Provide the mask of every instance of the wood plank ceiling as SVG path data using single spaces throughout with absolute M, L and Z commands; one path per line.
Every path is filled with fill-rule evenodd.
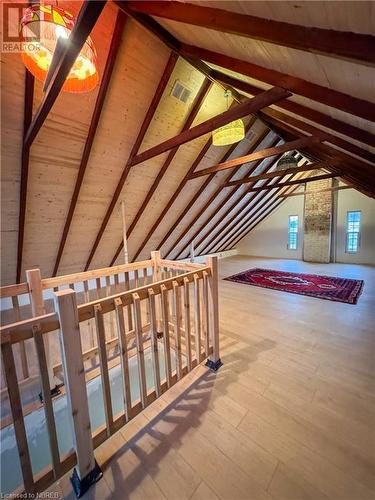
M 2 54 L 2 285 L 24 280 L 24 270 L 39 266 L 44 277 L 122 263 L 120 201 L 125 202 L 129 234 L 129 259 L 145 259 L 154 248 L 171 258 L 187 257 L 192 240 L 198 254 L 231 248 L 286 199 L 281 195 L 295 191 L 305 177 L 336 176 L 368 196 L 375 197 L 375 87 L 375 4 L 371 2 L 293 2 L 199 1 L 191 5 L 180 2 L 98 2 L 94 9 L 89 2 L 59 1 L 60 6 L 85 19 L 76 36 L 84 39 L 89 20 L 94 26 L 92 34 L 98 53 L 100 84 L 92 93 L 78 95 L 59 92 L 64 67 L 43 94 L 42 85 L 27 74 L 18 54 Z M 236 115 L 244 117 L 247 131 L 245 139 L 230 147 L 213 147 L 210 132 Z M 276 163 L 285 150 L 295 151 L 301 170 L 274 174 Z M 171 96 L 176 80 L 191 92 L 185 103 Z M 229 111 L 222 90 L 232 88 Z M 68 51 L 67 60 L 74 55 Z

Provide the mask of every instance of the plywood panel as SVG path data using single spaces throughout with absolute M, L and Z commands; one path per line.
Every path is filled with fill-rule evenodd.
M 1 60 L 2 69 L 1 76 L 1 164 L 1 281 L 1 285 L 14 283 L 16 279 L 16 267 L 17 251 L 19 204 L 19 198 L 21 163 L 21 148 L 22 142 L 25 69 L 19 54 L 9 54 L 1 53 Z
M 111 81 L 86 173 L 60 267 L 59 274 L 82 270 L 86 261 L 130 152 L 161 77 L 169 56 L 169 50 L 135 23 L 130 23 L 126 28 Z
M 94 91 L 83 94 L 61 93 L 47 118 L 30 151 L 30 165 L 25 230 L 23 270 L 39 266 L 44 277 L 51 275 L 63 227 L 70 202 L 97 94 L 98 86 Z M 103 72 L 113 29 L 117 10 L 114 5 L 108 4 L 104 10 L 92 34 L 98 55 L 98 63 L 99 75 Z M 66 2 L 61 5 L 75 14 L 79 10 L 80 4 L 76 2 Z M 42 97 L 42 87 L 39 81 L 35 89 L 34 104 L 38 104 Z

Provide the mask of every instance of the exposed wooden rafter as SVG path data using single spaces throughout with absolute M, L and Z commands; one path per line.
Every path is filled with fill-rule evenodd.
M 319 125 L 330 129 L 335 132 L 373 147 L 375 143 L 375 137 L 372 133 L 342 121 L 309 107 L 300 104 L 289 99 L 278 101 L 275 106 L 300 116 Z M 213 69 L 212 76 L 215 80 L 246 93 L 253 95 L 257 95 L 263 91 L 263 89 L 252 84 L 238 79 Z
M 18 236 L 17 255 L 16 282 L 19 283 L 21 278 L 22 263 L 25 222 L 26 213 L 27 191 L 29 165 L 30 147 L 23 145 L 21 155 L 20 195 L 19 206 Z M 30 125 L 32 118 L 34 91 L 34 86 L 35 80 L 31 73 L 27 70 L 25 70 L 25 86 L 24 107 L 23 136 L 25 136 Z
M 169 153 L 157 175 L 152 185 L 144 199 L 140 208 L 134 218 L 127 232 L 127 237 L 129 238 L 143 214 L 149 202 L 167 171 L 178 150 L 178 147 L 174 147 Z M 191 111 L 188 116 L 182 129 L 182 131 L 189 130 L 197 115 L 212 86 L 212 81 L 205 79 L 198 93 Z M 121 251 L 123 247 L 123 240 L 122 240 L 113 257 L 110 265 L 113 265 Z
M 185 234 L 182 234 L 175 242 L 165 253 L 166 256 L 170 255 L 174 248 L 176 248 L 185 235 L 197 222 L 204 213 L 208 211 L 218 195 L 222 192 L 224 183 L 232 179 L 238 173 L 242 166 L 242 164 L 237 166 L 234 170 L 227 175 L 223 181 L 212 194 L 194 217 L 189 223 L 185 229 Z M 201 227 L 208 223 L 211 218 L 211 213 L 208 217 L 188 240 L 180 253 L 179 251 L 177 258 L 183 254 L 201 231 Z M 257 148 L 269 134 L 269 129 L 262 133 L 251 147 L 249 151 L 255 151 Z M 226 203 L 232 197 L 235 192 L 234 189 L 228 192 L 222 203 Z M 259 164 L 255 164 L 248 170 L 245 176 L 252 174 Z M 212 177 L 216 174 L 212 173 L 208 178 Z
M 231 219 L 228 217 L 232 211 L 238 208 L 238 204 L 242 201 L 243 197 L 242 195 L 238 198 L 234 195 L 240 191 L 240 186 L 236 186 L 236 188 L 230 191 L 230 197 L 227 195 L 224 199 L 211 215 L 210 220 L 216 219 L 214 223 L 209 225 L 209 230 L 200 236 L 197 234 L 194 239 L 194 246 L 200 254 L 204 254 L 207 249 L 211 247 L 213 243 L 217 238 L 220 231 L 220 225 L 225 221 L 225 226 L 224 230 L 226 230 Z M 274 157 L 271 162 L 267 162 L 263 170 L 263 175 L 270 171 L 278 160 L 279 156 L 275 159 Z M 253 177 L 252 173 L 262 164 L 264 160 L 259 160 L 248 173 L 243 179 L 250 179 Z M 230 200 L 234 200 L 227 207 L 226 205 Z M 203 242 L 206 244 L 198 251 Z M 225 211 L 220 214 L 221 210 L 226 207 Z M 255 182 L 251 184 L 255 186 Z M 197 241 L 198 235 L 200 237 Z
M 281 88 L 275 87 L 226 111 L 207 120 L 196 126 L 182 132 L 176 136 L 135 156 L 132 162 L 132 166 L 139 164 L 171 149 L 191 141 L 208 133 L 236 119 L 242 118 L 274 103 L 291 95 L 290 93 Z
M 162 96 L 176 63 L 178 57 L 173 51 L 171 53 L 155 93 L 148 109 L 130 153 L 126 162 L 120 178 L 100 228 L 90 252 L 89 256 L 84 269 L 86 271 L 89 267 L 96 250 L 111 216 L 120 196 L 123 187 L 130 171 L 133 158 L 136 154 L 142 142 Z
M 87 38 L 90 34 L 100 15 L 106 4 L 106 0 L 95 0 L 97 1 L 84 0 L 76 22 L 69 37 L 69 41 L 58 62 L 54 71 L 42 100 L 25 136 L 24 143 L 25 147 L 30 147 L 48 115 L 59 94 L 70 71 Z
M 185 44 L 182 44 L 180 51 L 181 55 L 197 58 L 250 77 L 270 85 L 283 87 L 293 93 L 321 103 L 370 121 L 375 121 L 375 104 L 311 82 L 268 68 L 262 67 L 258 65 L 205 49 Z
M 256 176 L 252 176 L 247 179 L 240 179 L 229 182 L 225 184 L 225 187 L 229 187 L 237 185 L 241 185 L 247 183 L 253 182 L 259 180 L 277 177 L 283 174 L 292 174 L 307 171 L 312 171 L 323 168 L 327 168 L 327 164 L 323 162 L 316 163 L 312 163 L 305 166 L 295 167 L 263 174 L 260 174 Z
M 312 144 L 320 142 L 325 139 L 322 133 L 320 136 L 312 136 L 304 137 L 300 139 L 274 147 L 255 152 L 245 156 L 234 159 L 218 164 L 215 166 L 200 170 L 191 175 L 191 179 L 194 178 L 232 168 L 240 164 L 246 163 L 263 159 L 287 152 L 302 148 Z
M 83 151 L 75 185 L 70 204 L 64 227 L 57 254 L 52 276 L 56 276 L 64 249 L 64 248 L 71 224 L 86 170 L 91 151 L 107 92 L 118 52 L 121 42 L 123 32 L 126 20 L 126 17 L 120 10 L 117 15 L 111 42 L 107 58 L 93 112 L 85 144 Z
M 227 245 L 243 227 L 247 227 L 255 219 L 267 211 L 272 204 L 272 200 L 278 197 L 281 192 L 286 192 L 289 188 L 289 187 L 283 188 L 280 181 L 286 177 L 286 175 L 281 175 L 280 179 L 274 183 L 271 179 L 265 182 L 266 192 L 261 195 L 254 195 L 249 205 L 243 205 L 232 218 L 228 225 L 228 229 L 221 234 L 220 242 L 215 245 L 215 248 L 225 248 Z M 308 177 L 304 177 L 304 173 L 301 173 L 296 180 L 299 182 Z M 295 174 L 294 174 L 288 176 L 287 181 L 291 181 Z M 243 195 L 246 196 L 248 192 Z
M 211 7 L 173 1 L 137 1 L 128 1 L 129 8 L 135 12 L 151 15 L 201 27 L 250 38 L 304 51 L 342 58 L 373 65 L 375 61 L 375 37 L 369 35 L 311 27 L 302 26 L 228 11 Z

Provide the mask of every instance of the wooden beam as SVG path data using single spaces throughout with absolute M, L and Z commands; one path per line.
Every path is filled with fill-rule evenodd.
M 120 10 L 117 15 L 110 46 L 101 82 L 97 96 L 81 160 L 74 189 L 59 246 L 52 276 L 56 276 L 62 256 L 69 231 L 77 203 L 90 155 L 100 118 L 116 59 L 121 42 L 125 23 L 127 18 Z
M 25 136 L 24 145 L 30 147 L 47 117 L 61 90 L 69 73 L 87 38 L 90 34 L 106 4 L 106 0 L 95 0 L 97 1 L 84 0 L 76 22 L 69 37 L 67 46 L 59 62 L 47 88 L 41 103 L 35 115 Z
M 347 141 L 328 132 L 324 132 L 320 129 L 306 122 L 277 110 L 268 107 L 267 109 L 262 111 L 262 118 L 267 117 L 271 117 L 288 124 L 312 135 L 321 133 L 325 133 L 325 141 L 346 151 L 351 155 L 355 155 L 371 163 L 375 164 L 375 154 L 357 146 L 357 145 Z M 375 144 L 375 136 L 373 136 L 373 147 Z
M 375 61 L 375 37 L 371 35 L 304 26 L 247 15 L 211 7 L 173 1 L 138 1 L 127 1 L 130 9 L 136 12 L 168 19 L 179 22 L 250 38 L 282 46 L 309 52 L 356 61 L 361 63 L 373 65 Z
M 23 248 L 25 221 L 26 213 L 27 191 L 29 164 L 30 147 L 23 145 L 21 155 L 20 195 L 19 208 L 18 233 L 16 282 L 20 284 L 22 266 Z M 24 139 L 31 122 L 32 118 L 34 91 L 34 85 L 35 81 L 33 75 L 25 68 L 25 84 L 24 107 L 23 134 Z
M 280 86 L 295 94 L 302 96 L 370 121 L 375 121 L 375 104 L 311 82 L 268 68 L 262 67 L 247 61 L 240 60 L 223 54 L 192 46 L 183 43 L 180 51 L 183 56 L 195 57 L 211 63 L 250 77 L 266 83 L 273 86 Z
M 255 219 L 267 211 L 273 199 L 279 196 L 280 191 L 284 188 L 277 182 L 271 184 L 271 179 L 265 182 L 267 185 L 267 192 L 260 196 L 256 195 L 252 198 L 252 202 L 250 205 L 242 207 L 232 219 L 234 222 L 240 214 L 240 221 L 236 221 L 232 229 L 228 228 L 224 234 L 219 244 L 215 244 L 215 248 L 222 248 L 227 245 L 228 242 L 236 238 L 236 234 L 240 231 L 242 231 L 244 226 L 247 227 Z M 236 224 L 238 224 L 234 234 L 230 234 Z M 302 180 L 304 174 L 300 175 L 298 180 Z M 288 179 L 291 180 L 294 175 L 289 175 Z M 256 206 L 257 208 L 256 212 L 252 212 Z M 287 191 L 289 187 L 284 190 Z M 240 229 L 238 232 L 238 226 Z
M 213 175 L 207 177 L 203 183 L 195 193 L 178 217 L 172 225 L 164 235 L 158 245 L 157 250 L 160 250 L 161 248 L 176 228 L 181 222 L 191 208 L 213 179 L 215 174 L 211 174 Z M 237 144 L 232 144 L 222 158 L 222 161 L 225 161 L 233 152 L 237 146 Z M 244 131 L 247 133 L 247 126 Z M 165 254 L 168 255 L 169 251 Z
M 173 194 L 169 199 L 166 205 L 159 216 L 154 224 L 136 251 L 133 258 L 135 261 L 143 249 L 149 240 L 152 235 L 160 224 L 188 181 L 191 174 L 199 164 L 205 155 L 212 144 L 212 137 L 210 137 L 205 144 L 196 158 Z
M 215 166 L 200 170 L 190 176 L 191 179 L 213 173 L 232 168 L 238 165 L 278 155 L 282 153 L 299 149 L 304 147 L 324 140 L 324 135 L 312 136 L 304 137 L 300 139 L 274 147 L 255 152 L 248 155 L 244 156 L 221 163 Z
M 260 180 L 269 178 L 273 178 L 278 177 L 283 174 L 292 174 L 301 172 L 318 170 L 323 168 L 327 168 L 327 164 L 323 162 L 314 163 L 299 167 L 295 167 L 282 170 L 275 171 L 250 177 L 250 178 L 234 180 L 225 184 L 225 187 L 229 187 L 237 185 L 240 185 Z
M 89 267 L 107 225 L 120 196 L 123 187 L 130 171 L 133 158 L 136 154 L 144 138 L 148 128 L 160 101 L 177 61 L 178 57 L 173 51 L 171 53 L 159 83 L 149 107 L 127 160 L 104 218 L 90 253 L 84 269 L 86 271 Z
M 346 185 L 344 186 L 339 186 L 331 188 L 327 188 L 316 191 L 304 191 L 296 192 L 289 194 L 281 194 L 280 197 L 287 198 L 285 197 L 298 196 L 304 196 L 308 194 L 315 194 L 323 192 L 334 192 L 342 190 L 350 189 L 354 189 L 354 186 L 350 185 Z
M 312 108 L 307 107 L 291 100 L 285 98 L 274 105 L 278 107 L 300 116 L 319 125 L 330 129 L 338 133 L 360 142 L 364 143 L 370 146 L 375 145 L 375 136 L 370 132 L 339 120 Z M 212 76 L 215 80 L 253 96 L 263 92 L 263 89 L 252 84 L 232 77 L 214 69 Z M 268 111 L 269 108 L 265 108 L 264 111 Z
M 169 153 L 147 194 L 143 201 L 141 206 L 134 218 L 128 230 L 127 236 L 129 238 L 143 214 L 149 202 L 167 171 L 175 156 L 178 150 L 178 147 L 174 147 Z M 182 129 L 182 131 L 189 130 L 197 115 L 212 86 L 212 81 L 205 79 L 198 93 L 191 111 L 188 116 Z M 110 265 L 112 266 L 116 260 L 123 247 L 123 241 L 122 241 L 116 251 L 114 256 L 111 261 Z
M 302 183 L 315 181 L 333 178 L 337 177 L 341 174 L 335 173 L 331 173 L 329 174 L 324 174 L 313 177 L 300 180 L 290 181 L 288 181 L 282 184 L 280 184 L 281 187 L 292 185 L 300 184 Z M 248 193 L 255 192 L 263 191 L 264 190 L 263 186 L 261 187 L 256 187 L 252 188 L 247 191 Z M 277 183 L 275 186 L 276 187 L 280 186 Z
M 132 161 L 132 165 L 136 165 L 178 146 L 186 143 L 204 135 L 232 121 L 256 112 L 265 107 L 291 95 L 290 93 L 281 88 L 275 87 L 271 89 L 216 116 L 190 129 L 183 132 L 172 138 L 137 155 Z
M 230 192 L 231 196 L 224 198 L 223 202 L 216 208 L 214 213 L 211 217 L 211 220 L 215 218 L 218 214 L 226 205 L 228 201 L 233 200 L 233 202 L 229 205 L 215 222 L 207 228 L 207 232 L 201 236 L 199 240 L 196 243 L 196 248 L 199 248 L 205 240 L 208 240 L 200 251 L 199 249 L 199 254 L 203 255 L 208 253 L 213 243 L 217 238 L 220 233 L 220 224 L 225 223 L 224 231 L 226 231 L 228 226 L 228 222 L 227 218 L 232 211 L 237 209 L 243 198 L 243 196 L 234 199 L 233 198 L 235 194 L 239 191 L 241 186 L 235 186 L 237 187 Z M 277 159 L 274 159 L 265 166 L 264 172 L 269 172 L 278 160 L 278 156 Z M 265 160 L 260 160 L 256 165 L 256 169 Z M 248 175 L 244 178 L 251 178 L 251 175 Z M 228 219 L 230 224 L 232 219 Z M 280 172 L 279 177 L 283 176 Z M 255 181 L 252 185 L 256 185 Z M 267 181 L 271 183 L 271 180 Z
M 188 231 L 194 226 L 202 215 L 209 209 L 216 198 L 222 191 L 224 183 L 232 179 L 239 172 L 243 165 L 239 165 L 225 177 L 223 184 L 219 185 L 203 206 L 189 223 L 184 232 L 177 240 L 174 244 L 166 253 L 167 256 L 176 247 L 185 236 Z M 211 220 L 211 215 L 210 213 L 205 221 L 193 234 L 188 240 L 183 249 L 178 254 L 176 258 L 180 257 L 186 250 L 194 240 L 201 232 L 201 228 Z M 269 130 L 266 130 L 263 134 L 262 133 L 248 151 L 254 151 L 263 141 L 269 135 Z M 231 197 L 234 194 L 235 190 L 229 191 L 223 201 L 226 203 Z M 254 164 L 245 175 L 251 175 L 257 166 L 259 164 Z M 208 179 L 213 176 L 216 174 L 211 174 Z

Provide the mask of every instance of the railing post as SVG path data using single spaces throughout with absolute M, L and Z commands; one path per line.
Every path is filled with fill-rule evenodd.
M 153 262 L 153 282 L 161 281 L 161 264 L 160 266 L 161 255 L 160 251 L 151 251 L 151 259 Z M 160 294 L 156 297 L 155 304 L 156 321 L 157 331 L 157 336 L 160 338 L 162 335 L 163 327 L 162 329 L 161 298 Z
M 216 371 L 223 365 L 220 358 L 219 341 L 219 324 L 218 301 L 218 261 L 217 257 L 208 257 L 206 261 L 207 265 L 211 268 L 211 274 L 208 280 L 208 297 L 209 319 L 209 336 L 213 346 L 213 352 L 207 360 L 206 365 L 212 370 Z
M 40 316 L 46 313 L 44 305 L 41 276 L 39 269 L 26 270 L 26 277 L 29 288 L 29 293 L 32 312 L 32 316 Z M 51 397 L 60 394 L 60 392 L 56 385 L 53 371 L 53 367 L 51 359 L 50 343 L 50 339 L 48 335 L 44 335 L 43 338 L 46 361 L 47 365 L 49 384 L 51 392 Z M 42 392 L 39 397 L 42 401 Z
M 88 488 L 102 477 L 102 472 L 95 460 L 91 430 L 88 402 L 82 352 L 76 297 L 76 291 L 69 289 L 55 292 L 55 309 L 59 317 L 60 327 L 59 337 L 68 407 L 71 418 L 73 434 L 73 439 L 77 460 L 77 466 L 74 470 L 71 479 L 74 490 L 78 498 L 84 494 Z

